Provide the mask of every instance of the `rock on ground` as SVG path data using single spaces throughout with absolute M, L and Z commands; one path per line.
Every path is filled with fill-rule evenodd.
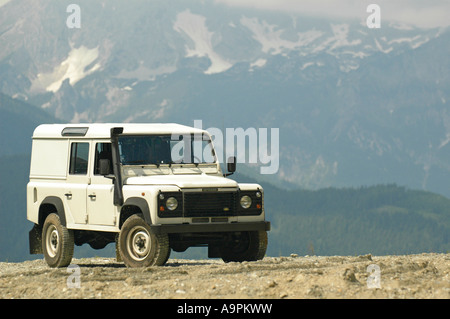
M 128 268 L 112 259 L 106 258 L 92 258 L 72 259 L 72 267 L 55 269 L 49 268 L 43 259 L 16 263 L 0 263 L 0 298 L 104 298 L 201 299 L 246 298 L 244 299 L 336 298 L 340 299 L 379 298 L 450 299 L 450 254 L 424 254 L 397 256 L 299 256 L 293 254 L 289 257 L 267 257 L 258 262 L 225 263 L 217 259 L 200 260 L 170 259 L 165 266 L 139 269 Z

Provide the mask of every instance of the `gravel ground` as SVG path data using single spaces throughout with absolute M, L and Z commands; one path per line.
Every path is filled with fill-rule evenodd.
M 110 258 L 91 258 L 73 259 L 70 268 L 50 269 L 43 259 L 16 263 L 0 263 L 0 298 L 64 299 L 75 298 L 103 298 L 202 299 L 266 299 L 296 299 L 300 298 L 351 299 L 367 298 L 372 299 L 394 298 L 437 299 L 450 299 L 450 254 L 420 254 L 400 256 L 311 256 L 267 257 L 257 262 L 225 263 L 218 259 L 198 260 L 170 259 L 165 266 L 139 269 L 128 268 Z

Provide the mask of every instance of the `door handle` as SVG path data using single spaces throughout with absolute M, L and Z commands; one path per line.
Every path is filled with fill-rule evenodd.
M 87 196 L 91 198 L 91 199 L 95 199 L 96 197 L 96 195 L 95 194 L 91 194 Z
M 73 196 L 72 195 L 71 193 L 65 193 L 64 195 L 69 199 Z

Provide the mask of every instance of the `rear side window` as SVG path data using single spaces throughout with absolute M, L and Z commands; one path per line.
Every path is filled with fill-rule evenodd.
M 71 154 L 70 161 L 69 174 L 80 175 L 86 175 L 88 169 L 89 147 L 89 143 L 81 143 L 75 142 L 71 144 Z

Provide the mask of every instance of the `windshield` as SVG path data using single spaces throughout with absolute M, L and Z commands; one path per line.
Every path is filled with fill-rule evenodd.
M 206 163 L 215 163 L 215 155 L 210 138 L 207 135 L 191 134 L 175 136 L 169 135 L 151 135 L 129 136 L 126 135 L 120 136 L 118 142 L 119 146 L 120 160 L 123 165 L 147 165 L 151 164 L 155 165 L 168 164 L 184 164 L 191 163 L 195 164 Z

